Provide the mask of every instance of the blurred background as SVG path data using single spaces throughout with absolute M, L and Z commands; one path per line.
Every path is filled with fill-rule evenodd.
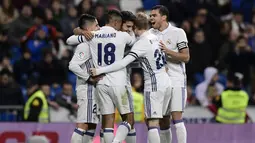
M 212 100 L 216 97 L 220 96 L 227 83 L 227 72 L 238 72 L 244 74 L 242 87 L 249 95 L 249 105 L 247 109 L 247 113 L 246 122 L 255 122 L 255 13 L 255 0 L 0 0 L 0 108 L 0 116 L 1 126 L 5 124 L 9 126 L 9 123 L 22 122 L 24 106 L 28 98 L 27 85 L 27 80 L 34 80 L 34 84 L 38 84 L 41 89 L 46 96 L 50 109 L 49 113 L 50 117 L 50 122 L 65 123 L 69 122 L 74 123 L 78 106 L 76 102 L 75 88 L 76 76 L 68 70 L 68 64 L 75 48 L 66 45 L 65 40 L 73 34 L 73 30 L 77 25 L 77 20 L 81 14 L 88 13 L 96 16 L 99 22 L 100 26 L 104 26 L 104 15 L 107 10 L 111 9 L 128 10 L 134 13 L 141 12 L 150 13 L 150 9 L 157 4 L 162 4 L 168 7 L 170 14 L 169 20 L 172 24 L 185 30 L 188 38 L 191 58 L 189 63 L 186 65 L 188 81 L 187 86 L 188 92 L 187 105 L 184 117 L 186 123 L 214 123 L 214 118 L 217 113 L 217 107 Z M 143 74 L 141 68 L 136 64 L 132 69 L 131 80 L 133 91 L 136 122 L 144 122 L 143 107 Z M 206 73 L 205 68 L 212 67 L 217 70 L 217 74 Z M 202 87 L 199 85 L 208 80 L 211 80 L 218 85 L 210 84 Z M 119 122 L 119 117 L 116 113 L 116 122 Z

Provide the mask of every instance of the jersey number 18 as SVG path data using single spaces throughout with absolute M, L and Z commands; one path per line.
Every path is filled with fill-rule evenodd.
M 102 43 L 98 43 L 98 65 L 101 66 L 102 64 L 102 58 L 104 59 L 104 63 L 107 65 L 108 65 L 112 64 L 115 60 L 115 52 L 116 48 L 114 44 L 113 43 L 109 43 L 107 44 L 103 47 Z M 103 56 L 105 57 L 102 57 Z

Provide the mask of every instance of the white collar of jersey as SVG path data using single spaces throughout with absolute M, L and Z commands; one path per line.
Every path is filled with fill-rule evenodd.
M 160 33 L 165 34 L 171 26 L 170 22 L 169 24 L 168 22 L 168 27 Z
M 145 31 L 143 34 L 138 37 L 138 39 L 140 39 L 148 35 L 149 33 L 150 35 L 149 31 Z
M 109 26 L 104 26 L 100 28 L 100 30 L 103 29 L 115 30 L 113 27 Z
M 157 29 L 154 29 L 153 27 L 153 32 L 157 33 L 158 34 L 165 34 L 171 26 L 171 25 L 172 24 L 168 23 L 168 27 L 164 30 L 161 32 Z

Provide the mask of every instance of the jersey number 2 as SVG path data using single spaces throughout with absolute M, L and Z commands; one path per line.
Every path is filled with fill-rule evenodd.
M 154 53 L 154 58 L 156 58 L 156 63 L 157 69 L 161 69 L 161 67 L 163 67 L 166 63 L 166 59 L 164 53 L 162 52 L 158 49 L 156 49 Z
M 104 56 L 104 62 L 107 66 L 108 65 L 112 64 L 115 60 L 115 52 L 116 48 L 114 44 L 113 43 L 109 43 L 107 44 L 103 47 L 102 43 L 98 43 L 98 65 L 101 66 L 102 64 L 102 56 Z

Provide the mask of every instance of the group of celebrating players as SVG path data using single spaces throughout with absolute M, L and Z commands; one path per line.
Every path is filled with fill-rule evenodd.
M 148 143 L 172 143 L 172 137 L 170 125 L 172 119 L 176 132 L 178 143 L 187 143 L 187 132 L 182 119 L 182 115 L 186 101 L 186 82 L 185 63 L 189 61 L 189 51 L 187 38 L 184 30 L 171 25 L 168 21 L 169 12 L 165 6 L 159 5 L 152 8 L 149 18 L 145 13 L 139 13 L 135 16 L 132 12 L 124 11 L 110 10 L 106 16 L 105 26 L 99 27 L 98 23 L 95 17 L 87 14 L 83 14 L 78 21 L 79 27 L 74 30 L 76 34 L 67 39 L 67 44 L 72 45 L 78 45 L 72 58 L 69 64 L 69 69 L 77 75 L 76 89 L 78 102 L 77 125 L 74 131 L 71 139 L 71 143 L 92 143 L 96 127 L 100 121 L 102 124 L 100 139 L 101 143 L 120 143 L 125 140 L 128 143 L 136 143 L 136 132 L 134 126 L 133 104 L 131 88 L 127 65 L 136 60 L 141 63 L 144 73 L 144 105 L 146 121 L 148 129 Z M 116 107 L 121 115 L 123 122 L 119 125 L 115 136 L 113 132 Z M 128 46 L 132 47 L 126 56 L 124 56 L 125 48 Z M 149 30 L 150 24 L 152 28 Z

